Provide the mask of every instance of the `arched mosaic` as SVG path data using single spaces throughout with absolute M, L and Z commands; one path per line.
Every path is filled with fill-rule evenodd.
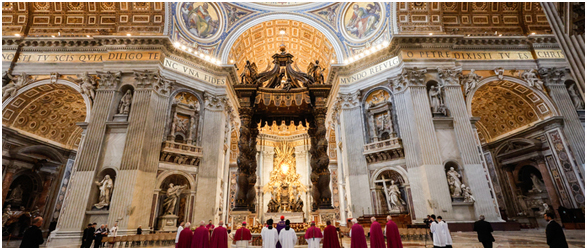
M 344 34 L 352 40 L 364 40 L 374 35 L 384 22 L 382 15 L 383 6 L 375 2 L 356 2 L 348 5 L 341 17 L 343 18 L 342 22 Z
M 219 34 L 223 26 L 224 17 L 223 17 L 219 8 L 216 4 L 205 2 L 189 2 L 187 3 L 182 3 L 177 5 L 176 13 L 175 17 L 180 27 L 186 31 L 186 34 L 197 40 L 212 40 Z

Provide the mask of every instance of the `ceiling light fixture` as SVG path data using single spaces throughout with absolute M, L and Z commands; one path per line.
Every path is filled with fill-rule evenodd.
M 175 42 L 174 45 L 175 47 L 179 47 L 180 45 L 180 43 L 179 42 Z
M 128 34 L 126 35 L 130 37 L 132 35 L 130 33 L 126 33 Z
M 21 35 L 17 33 L 15 35 L 16 37 L 20 37 Z
M 231 65 L 233 62 L 234 64 L 234 60 L 230 60 Z

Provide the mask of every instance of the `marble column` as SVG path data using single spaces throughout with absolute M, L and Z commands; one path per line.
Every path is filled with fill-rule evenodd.
M 223 143 L 225 134 L 224 129 L 226 120 L 225 107 L 227 98 L 206 94 L 204 98 L 205 100 L 205 117 L 203 127 L 202 145 L 205 145 L 202 162 L 199 169 L 198 178 L 194 218 L 194 222 L 198 222 L 202 220 L 207 221 L 216 217 L 218 213 L 219 195 L 220 186 L 222 177 L 222 162 L 224 147 Z
M 360 93 L 357 92 L 349 94 L 340 94 L 338 100 L 341 106 L 340 117 L 341 125 L 341 140 L 343 147 L 342 154 L 345 160 L 344 164 L 347 166 L 345 183 L 353 183 L 347 191 L 350 193 L 348 202 L 352 205 L 351 209 L 354 217 L 359 217 L 371 207 L 371 203 L 369 185 L 369 174 L 365 157 L 363 154 L 363 148 L 364 136 L 362 131 L 364 131 L 363 119 L 358 119 L 363 116 L 360 107 Z
M 475 198 L 475 210 L 476 218 L 480 215 L 485 215 L 486 220 L 491 221 L 501 221 L 501 217 L 497 205 L 497 201 L 493 197 L 491 192 L 489 180 L 489 174 L 485 169 L 481 161 L 480 154 L 477 150 L 474 131 L 468 113 L 460 85 L 455 84 L 445 86 L 445 101 L 447 106 L 451 112 L 451 115 L 454 120 L 454 130 L 457 140 L 457 144 L 463 165 L 464 173 L 468 182 L 466 183 L 471 189 L 472 194 Z
M 548 195 L 553 207 L 554 211 L 557 215 L 558 218 L 558 209 L 561 205 L 560 203 L 560 199 L 555 186 L 552 180 L 551 175 L 546 164 L 544 159 L 543 156 L 541 156 L 534 159 L 533 159 L 537 164 L 538 170 L 539 170 L 546 188 Z

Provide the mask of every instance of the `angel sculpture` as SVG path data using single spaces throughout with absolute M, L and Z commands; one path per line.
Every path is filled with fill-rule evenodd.
M 470 73 L 465 76 L 464 77 L 463 82 L 465 86 L 465 95 L 468 95 L 471 90 L 475 89 L 476 86 L 478 82 L 482 77 L 476 74 L 474 69 L 471 69 Z
M 310 63 L 307 69 L 308 75 L 314 80 L 314 84 L 324 84 L 323 68 L 319 65 L 319 61 L 317 60 L 316 59 L 315 64 L 311 62 Z
M 37 78 L 32 79 L 24 72 L 20 74 L 22 75 L 16 75 L 14 76 L 8 73 L 6 73 L 6 75 L 11 81 L 2 88 L 3 95 L 2 99 L 4 100 L 10 97 L 12 97 L 16 96 L 19 89 L 32 82 L 36 80 Z
M 247 60 L 243 71 L 241 75 L 241 84 L 254 84 L 255 79 L 257 75 L 257 67 L 255 63 L 252 63 L 251 65 L 250 61 Z
M 79 84 L 81 92 L 81 94 L 84 94 L 89 97 L 93 101 L 95 97 L 96 81 L 94 77 L 90 76 L 88 72 L 85 72 L 77 75 L 79 79 L 75 79 L 70 77 L 67 78 Z
M 543 82 L 538 78 L 536 74 L 536 70 L 532 69 L 528 69 L 530 70 L 526 70 L 521 73 L 521 77 L 527 82 L 530 87 L 535 87 L 541 90 L 543 90 L 544 89 Z

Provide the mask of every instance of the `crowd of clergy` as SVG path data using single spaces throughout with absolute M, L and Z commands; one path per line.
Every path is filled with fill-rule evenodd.
M 202 220 L 199 226 L 192 232 L 190 222 L 184 223 L 182 222 L 178 228 L 176 239 L 176 248 L 228 248 L 228 230 L 224 227 L 222 221 L 219 222 L 219 226 L 215 227 L 211 221 L 207 224 Z M 294 229 L 290 227 L 290 221 L 281 216 L 280 220 L 274 228 L 274 221 L 269 219 L 261 231 L 262 245 L 263 248 L 294 248 L 298 243 L 298 237 Z M 372 223 L 370 228 L 369 235 L 370 244 L 371 248 L 403 248 L 398 228 L 395 222 L 388 215 L 384 231 L 381 226 L 374 217 L 370 219 Z M 309 248 L 341 248 L 339 229 L 332 225 L 331 221 L 327 221 L 323 233 L 321 230 L 313 220 L 305 233 L 304 238 Z M 347 236 L 351 237 L 351 248 L 366 248 L 368 247 L 363 226 L 358 223 L 356 219 L 349 219 L 350 229 Z M 246 228 L 246 222 L 242 222 L 242 226 L 234 234 L 233 241 L 236 247 L 241 248 L 247 248 L 252 242 L 252 235 L 249 229 Z

